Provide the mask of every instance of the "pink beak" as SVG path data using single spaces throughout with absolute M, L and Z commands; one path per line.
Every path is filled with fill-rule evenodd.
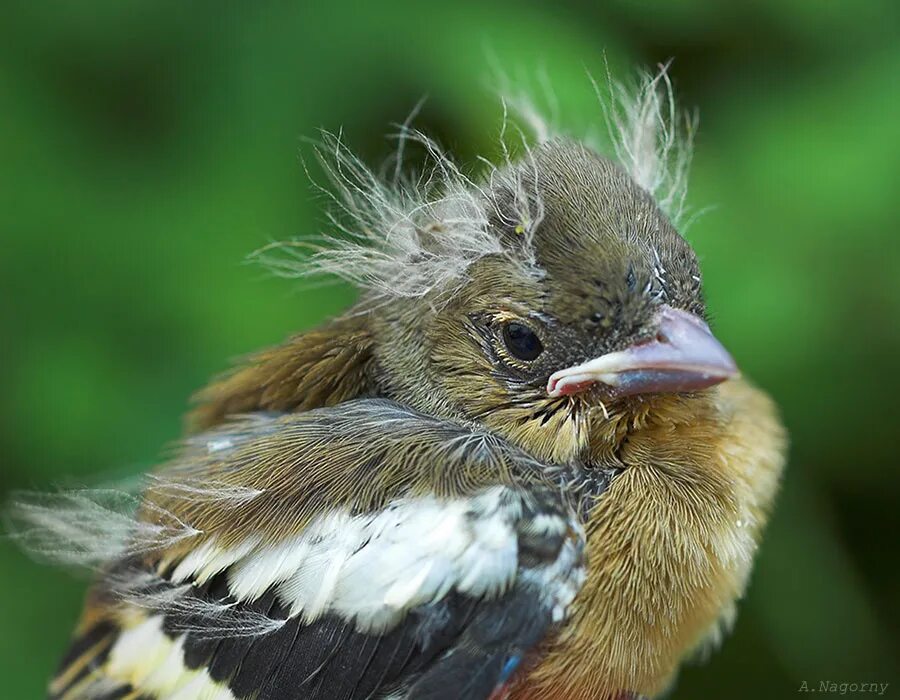
M 547 387 L 548 393 L 552 398 L 577 393 L 596 383 L 605 384 L 616 397 L 647 393 L 695 392 L 739 375 L 738 369 L 731 356 L 713 335 L 705 322 L 693 314 L 664 305 L 660 310 L 658 336 L 652 341 L 636 344 L 623 350 L 606 354 L 581 364 L 558 371 L 550 376 Z

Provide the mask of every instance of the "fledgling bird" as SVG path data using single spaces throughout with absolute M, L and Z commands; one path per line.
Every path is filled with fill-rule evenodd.
M 199 393 L 186 439 L 168 463 L 150 477 L 132 516 L 122 513 L 117 498 L 81 492 L 19 503 L 13 510 L 27 545 L 99 568 L 73 643 L 49 689 L 52 698 L 234 698 L 599 700 L 657 695 L 669 686 L 683 658 L 719 638 L 734 616 L 783 466 L 785 436 L 770 398 L 738 376 L 736 364 L 708 327 L 697 256 L 669 219 L 681 207 L 687 151 L 679 158 L 668 80 L 663 72 L 611 112 L 619 148 L 608 158 L 575 141 L 549 137 L 472 182 L 428 140 L 414 133 L 436 161 L 429 178 L 394 184 L 379 180 L 333 137 L 325 142 L 349 234 L 310 254 L 274 261 L 286 273 L 312 269 L 342 275 L 361 286 L 361 299 L 346 315 L 255 356 Z

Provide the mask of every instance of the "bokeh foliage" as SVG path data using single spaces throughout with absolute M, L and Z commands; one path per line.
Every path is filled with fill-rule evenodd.
M 604 51 L 613 74 L 675 57 L 672 72 L 683 103 L 701 111 L 690 204 L 714 206 L 687 233 L 701 255 L 718 332 L 751 377 L 777 396 L 792 434 L 792 457 L 783 493 L 733 637 L 708 664 L 686 668 L 674 697 L 792 697 L 803 680 L 894 682 L 897 691 L 900 572 L 897 555 L 898 517 L 897 360 L 900 355 L 900 255 L 896 185 L 900 174 L 900 7 L 899 3 L 790 0 L 718 3 L 695 0 L 611 0 L 599 7 L 526 3 L 204 3 L 103 1 L 59 4 L 6 0 L 0 9 L 0 432 L 0 490 L 120 478 L 151 466 L 165 444 L 178 436 L 187 395 L 232 358 L 316 323 L 346 306 L 354 294 L 341 285 L 305 290 L 242 263 L 244 255 L 268 241 L 316 231 L 325 220 L 297 157 L 318 127 L 342 128 L 348 144 L 375 162 L 393 147 L 383 137 L 426 92 L 430 97 L 417 121 L 467 163 L 495 150 L 501 109 L 488 88 L 494 62 L 514 76 L 546 74 L 559 102 L 559 124 L 577 134 L 599 127 L 600 113 L 585 71 L 605 75 Z M 0 673 L 3 698 L 38 698 L 75 620 L 85 583 L 39 566 L 0 541 Z

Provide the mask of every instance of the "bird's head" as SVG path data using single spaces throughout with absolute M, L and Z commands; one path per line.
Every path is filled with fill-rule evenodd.
M 480 421 L 545 458 L 568 459 L 585 444 L 587 423 L 594 416 L 624 416 L 663 395 L 693 393 L 736 375 L 736 365 L 706 324 L 698 259 L 652 198 L 615 163 L 572 141 L 549 141 L 505 171 L 499 171 L 478 193 L 485 229 L 498 248 L 471 261 L 449 292 L 444 287 L 413 298 L 396 298 L 375 309 L 378 360 L 387 392 L 428 412 Z M 453 227 L 438 221 L 427 234 L 433 246 L 452 245 L 440 237 L 455 235 Z
M 336 202 L 346 216 L 345 237 L 332 238 L 311 256 L 301 255 L 301 271 L 337 273 L 360 286 L 365 293 L 355 312 L 367 316 L 377 391 L 433 415 L 480 422 L 545 460 L 564 461 L 581 456 L 598 423 L 615 438 L 655 411 L 703 397 L 703 390 L 736 374 L 735 363 L 707 326 L 698 258 L 666 214 L 680 207 L 689 148 L 678 153 L 670 86 L 664 73 L 648 82 L 613 123 L 621 136 L 613 159 L 569 139 L 547 139 L 474 181 L 465 175 L 428 139 L 417 132 L 403 131 L 401 144 L 411 137 L 426 147 L 435 165 L 428 175 L 414 180 L 383 180 L 372 173 L 334 137 L 325 137 L 324 161 L 337 186 Z

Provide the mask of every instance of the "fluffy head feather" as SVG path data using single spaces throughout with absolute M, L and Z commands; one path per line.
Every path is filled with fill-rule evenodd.
M 397 168 L 390 179 L 368 168 L 343 142 L 340 135 L 325 133 L 315 151 L 334 188 L 322 190 L 334 205 L 329 219 L 335 230 L 319 238 L 301 238 L 264 247 L 254 255 L 277 274 L 290 277 L 336 275 L 365 290 L 374 302 L 394 297 L 415 297 L 452 292 L 463 282 L 472 264 L 489 255 L 506 256 L 536 277 L 544 273 L 535 263 L 533 236 L 544 215 L 542 186 L 532 148 L 559 137 L 527 98 L 520 96 L 504 98 L 532 134 L 530 138 L 519 129 L 521 153 L 512 153 L 506 143 L 506 116 L 500 138 L 501 163 L 478 158 L 488 171 L 478 178 L 469 177 L 433 139 L 403 123 L 398 130 Z M 630 89 L 610 79 L 610 98 L 599 98 L 611 143 L 608 155 L 640 187 L 654 197 L 660 209 L 676 222 L 684 210 L 694 120 L 680 115 L 675 104 L 671 81 L 664 65 L 656 75 L 642 75 L 636 88 Z M 416 177 L 401 177 L 399 167 L 405 146 L 411 142 L 419 144 L 427 154 L 428 167 Z M 511 248 L 491 223 L 497 220 L 521 234 L 519 244 Z M 509 193 L 504 207 L 497 206 L 497 191 Z

